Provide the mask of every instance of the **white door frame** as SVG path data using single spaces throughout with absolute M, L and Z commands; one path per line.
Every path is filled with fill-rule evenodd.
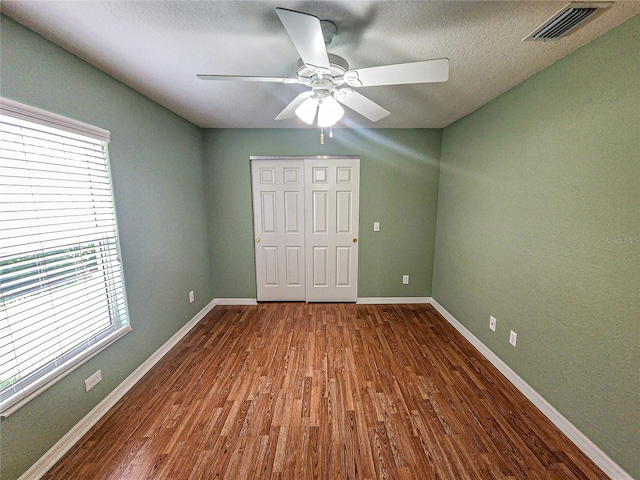
M 354 223 L 351 227 L 352 231 L 348 234 L 351 248 L 350 277 L 349 281 L 354 283 L 354 288 L 338 288 L 334 294 L 335 298 L 322 293 L 321 289 L 314 293 L 310 292 L 306 284 L 311 280 L 307 271 L 305 286 L 305 298 L 291 298 L 291 300 L 322 301 L 334 301 L 353 302 L 357 301 L 358 261 L 358 253 L 359 249 L 357 244 L 359 224 L 359 203 L 357 199 L 359 195 L 359 168 L 357 168 L 357 176 L 355 184 L 355 198 L 357 207 L 353 217 Z M 311 164 L 318 164 L 313 161 L 356 160 L 359 166 L 360 156 L 348 155 L 318 156 L 297 156 L 250 156 L 252 176 L 252 198 L 254 225 L 254 244 L 256 264 L 256 277 L 257 297 L 258 301 L 276 300 L 279 298 L 270 298 L 265 292 L 270 291 L 274 292 L 278 289 L 261 289 L 258 268 L 258 262 L 261 257 L 260 251 L 264 245 L 258 242 L 261 234 L 256 230 L 257 224 L 256 210 L 259 202 L 255 197 L 255 181 L 252 175 L 255 169 L 253 161 L 292 161 L 292 165 L 301 163 L 306 166 L 306 160 Z M 302 243 L 311 249 L 312 237 L 305 226 L 305 239 Z M 307 265 L 312 257 L 305 255 Z M 346 250 L 344 245 L 339 250 Z M 304 218 L 305 223 L 310 220 Z M 311 208 L 305 204 L 306 209 Z M 310 237 L 307 241 L 306 237 Z

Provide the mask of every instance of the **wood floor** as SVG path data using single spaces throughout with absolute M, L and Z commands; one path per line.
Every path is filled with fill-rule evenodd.
M 604 479 L 608 478 L 557 429 L 429 305 L 384 305 L 278 303 L 239 307 L 217 306 L 43 477 L 47 479 L 388 479 Z

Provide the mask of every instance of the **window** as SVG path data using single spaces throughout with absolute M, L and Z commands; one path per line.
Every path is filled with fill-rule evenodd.
M 107 150 L 110 132 L 0 98 L 0 412 L 7 416 L 65 375 L 130 330 L 119 249 Z

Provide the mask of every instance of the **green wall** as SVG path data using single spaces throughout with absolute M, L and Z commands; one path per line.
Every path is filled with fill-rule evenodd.
M 433 286 L 433 297 L 579 429 L 630 474 L 640 479 L 640 209 L 640 17 L 636 17 L 553 65 L 444 130 L 443 139 Z M 517 349 L 508 344 L 510 329 L 518 333 Z M 489 315 L 497 317 L 497 332 L 488 330 Z
M 0 17 L 0 95 L 104 128 L 111 131 L 110 155 L 132 332 L 82 366 L 5 420 L 0 425 L 0 478 L 8 480 L 16 478 L 39 458 L 87 413 L 213 298 L 210 268 L 201 130 L 82 61 L 5 17 Z M 84 392 L 83 381 L 98 369 L 102 371 L 102 381 L 88 393 Z M 187 293 L 195 290 L 196 301 L 189 305 Z
M 205 154 L 207 186 L 211 208 L 209 217 L 215 297 L 256 298 L 251 196 L 250 155 L 361 155 L 359 262 L 358 297 L 423 297 L 431 295 L 431 285 L 441 138 L 441 130 L 407 129 L 335 129 L 333 138 L 326 138 L 325 145 L 320 145 L 319 129 L 225 129 L 205 131 Z M 402 285 L 402 274 L 410 274 L 410 285 Z M 380 232 L 373 232 L 373 221 L 380 221 Z

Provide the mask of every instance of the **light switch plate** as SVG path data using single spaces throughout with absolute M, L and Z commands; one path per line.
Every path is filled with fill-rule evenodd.
M 380 229 L 380 223 L 378 222 L 374 222 L 373 226 L 373 230 L 374 232 L 378 232 Z

